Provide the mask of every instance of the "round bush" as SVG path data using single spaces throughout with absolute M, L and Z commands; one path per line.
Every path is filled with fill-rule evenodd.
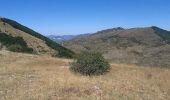
M 76 55 L 75 60 L 72 64 L 71 62 L 70 70 L 76 73 L 79 73 L 83 75 L 99 75 L 103 74 L 109 70 L 110 69 L 110 65 L 109 64 L 100 53 L 92 52 L 83 52 L 81 53 Z

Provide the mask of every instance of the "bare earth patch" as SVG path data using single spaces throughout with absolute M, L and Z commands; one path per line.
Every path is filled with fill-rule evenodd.
M 134 65 L 116 64 L 112 64 L 112 68 L 110 72 L 106 74 L 101 76 L 87 77 L 79 75 L 72 74 L 69 70 L 69 63 L 72 60 L 54 58 L 46 56 L 41 56 L 35 55 L 14 53 L 5 51 L 0 51 L 0 100 L 170 100 L 170 69 L 163 68 L 143 67 L 139 67 Z

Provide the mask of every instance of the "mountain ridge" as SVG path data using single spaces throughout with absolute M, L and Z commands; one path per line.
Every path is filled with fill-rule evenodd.
M 86 34 L 72 35 L 48 35 L 47 37 L 54 41 L 58 43 L 62 43 L 73 39 L 78 37 L 81 38 L 79 37 L 84 37 L 90 35 L 90 33 L 86 33 Z
M 86 37 L 76 38 L 73 39 L 69 41 L 64 42 L 64 46 L 78 53 L 79 52 L 88 50 L 100 52 L 105 56 L 105 58 L 111 62 L 116 63 L 117 63 L 138 64 L 151 66 L 162 66 L 169 67 L 170 65 L 170 43 L 169 45 L 170 37 L 170 32 L 160 28 L 154 26 L 150 27 L 139 28 L 121 29 L 116 29 L 116 28 L 100 31 L 90 35 Z

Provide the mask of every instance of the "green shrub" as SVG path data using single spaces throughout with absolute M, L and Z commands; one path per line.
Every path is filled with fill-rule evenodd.
M 76 58 L 75 56 L 76 60 L 72 63 L 71 62 L 70 70 L 76 73 L 79 73 L 83 75 L 99 75 L 103 74 L 109 70 L 110 69 L 110 65 L 109 64 L 100 53 L 92 52 L 83 52 L 79 54 L 77 54 Z
M 10 35 L 8 35 L 4 33 L 1 33 L 0 31 L 0 43 L 5 46 L 6 46 L 8 50 L 15 52 L 20 52 L 33 53 L 33 49 L 28 47 L 27 43 L 26 43 L 22 37 L 14 37 Z
M 17 44 L 13 44 L 15 45 L 11 45 L 7 47 L 8 49 L 9 50 L 15 52 L 21 52 L 22 50 L 22 46 Z
M 33 51 L 33 49 L 31 48 L 24 47 L 18 44 L 15 44 L 7 46 L 7 49 L 14 52 L 19 52 L 32 53 Z

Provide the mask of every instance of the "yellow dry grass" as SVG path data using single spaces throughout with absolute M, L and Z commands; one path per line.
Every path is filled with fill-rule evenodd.
M 170 100 L 170 69 L 157 68 L 143 67 L 139 67 L 134 65 L 116 64 L 112 64 L 112 68 L 110 72 L 104 75 L 100 76 L 86 77 L 87 76 L 76 75 L 70 72 L 68 68 L 68 64 L 72 60 L 54 58 L 46 56 L 40 56 L 25 54 L 18 54 L 4 51 L 0 51 L 0 100 Z

